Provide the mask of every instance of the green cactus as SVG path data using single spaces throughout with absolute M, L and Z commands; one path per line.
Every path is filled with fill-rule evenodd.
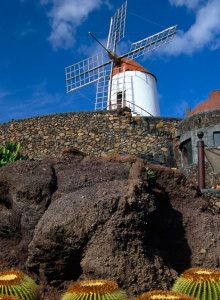
M 195 268 L 191 268 L 182 273 L 175 283 L 172 289 L 174 291 L 183 293 L 202 300 L 220 300 L 220 272 L 211 269 L 196 267 Z
M 16 296 L 6 295 L 1 295 L 0 293 L 0 300 L 20 300 L 20 297 Z
M 36 300 L 40 299 L 40 295 L 39 290 L 37 286 L 33 280 L 22 272 L 21 272 L 17 270 L 10 270 L 6 271 L 0 272 L 0 294 L 1 296 L 6 295 L 11 296 L 9 295 L 17 296 L 20 298 L 18 299 L 27 300 Z
M 196 299 L 185 294 L 179 293 L 179 292 L 160 290 L 151 290 L 153 291 L 146 292 L 144 293 L 140 296 L 135 299 L 136 300 L 196 300 Z
M 80 281 L 73 284 L 68 288 L 67 292 L 63 295 L 62 300 L 79 300 L 77 299 L 84 300 L 128 300 L 126 293 L 121 289 L 119 288 L 117 283 L 112 281 L 106 280 L 86 280 L 84 281 Z
M 21 146 L 20 143 L 14 142 L 8 142 L 5 148 L 0 146 L 0 167 L 4 166 L 12 162 L 17 161 L 25 160 L 29 159 L 29 157 L 20 153 Z

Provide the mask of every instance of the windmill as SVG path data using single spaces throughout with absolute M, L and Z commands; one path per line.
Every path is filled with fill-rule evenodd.
M 129 52 L 119 56 L 116 53 L 116 46 L 124 37 L 125 25 L 127 6 L 127 1 L 118 9 L 111 19 L 109 32 L 106 47 L 100 43 L 96 37 L 90 32 L 89 33 L 101 46 L 106 51 L 98 53 L 92 56 L 65 68 L 66 82 L 66 88 L 68 93 L 97 81 L 95 110 L 110 110 L 125 106 L 130 107 L 133 115 L 159 115 L 159 107 L 156 88 L 156 77 L 151 73 L 136 62 L 134 59 L 139 57 L 171 41 L 176 31 L 177 25 L 168 28 L 158 33 L 137 42 L 131 44 Z M 104 61 L 105 52 L 108 54 L 109 60 Z

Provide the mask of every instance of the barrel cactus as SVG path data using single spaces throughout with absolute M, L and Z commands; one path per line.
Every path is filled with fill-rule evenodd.
M 6 295 L 10 296 L 10 295 L 19 297 L 19 299 L 26 300 L 36 300 L 40 299 L 40 295 L 39 290 L 37 286 L 33 280 L 22 272 L 17 270 L 10 270 L 6 271 L 0 272 L 0 294 L 1 296 Z
M 182 273 L 175 283 L 172 289 L 174 291 L 183 293 L 202 300 L 220 300 L 220 272 L 212 269 L 196 267 L 195 268 L 191 268 Z
M 134 300 L 196 300 L 196 299 L 190 296 L 178 292 L 162 290 L 151 290 L 153 291 L 146 292 L 141 295 Z
M 126 300 L 128 299 L 126 294 L 123 290 L 119 288 L 117 283 L 113 281 L 105 280 L 87 280 L 83 281 L 80 281 L 73 284 L 68 288 L 67 292 L 63 295 L 62 300 L 79 300 L 77 299 L 84 300 Z
M 16 296 L 8 295 L 1 295 L 0 293 L 0 300 L 20 300 L 20 297 Z

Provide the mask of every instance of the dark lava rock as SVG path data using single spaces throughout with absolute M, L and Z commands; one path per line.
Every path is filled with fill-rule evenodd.
M 146 168 L 146 161 L 134 156 L 111 156 L 107 158 L 86 157 L 82 152 L 65 151 L 61 158 L 46 158 L 41 161 L 25 161 L 12 163 L 5 167 L 0 168 L 0 269 L 18 268 L 28 273 L 41 285 L 43 299 L 60 299 L 60 295 L 70 283 L 78 279 L 99 278 L 114 280 L 132 297 L 153 289 L 169 289 L 179 273 L 192 266 L 199 265 L 212 268 L 220 268 L 220 229 L 219 214 L 214 214 L 207 199 L 201 195 L 200 190 L 180 172 L 156 165 L 147 165 L 155 176 L 156 180 L 149 177 Z

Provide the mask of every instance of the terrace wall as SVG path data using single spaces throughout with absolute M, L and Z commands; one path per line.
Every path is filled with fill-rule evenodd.
M 132 117 L 130 110 L 125 108 L 117 111 L 100 111 L 92 112 L 62 113 L 18 120 L 0 124 L 0 145 L 4 145 L 9 141 L 16 141 L 21 143 L 22 147 L 22 153 L 27 154 L 31 157 L 36 158 L 41 158 L 48 155 L 57 156 L 61 155 L 62 151 L 67 148 L 75 148 L 89 155 L 100 156 L 108 155 L 113 152 L 123 154 L 135 154 L 147 159 L 149 161 L 172 167 L 175 167 L 179 158 L 179 152 L 175 137 L 176 130 L 180 119 L 176 118 L 150 117 Z

